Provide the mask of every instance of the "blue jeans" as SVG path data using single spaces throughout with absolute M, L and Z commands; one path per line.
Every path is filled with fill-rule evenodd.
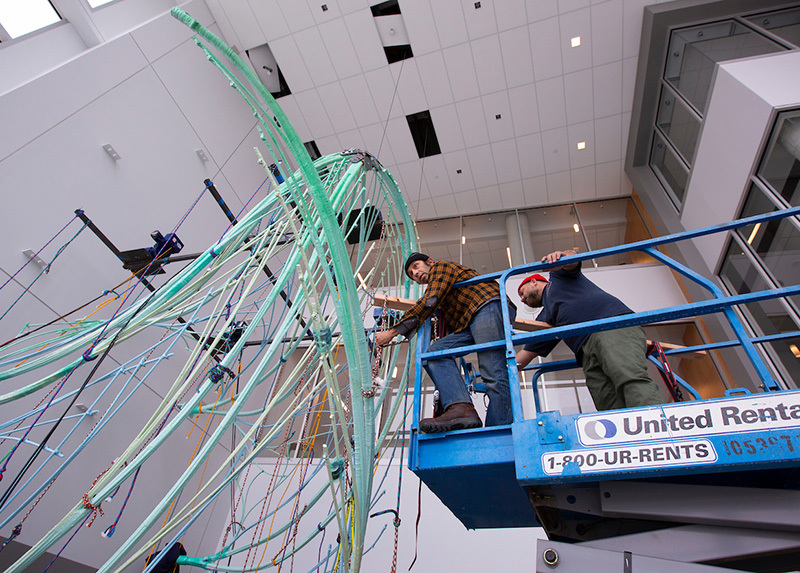
M 486 426 L 511 424 L 512 418 L 508 372 L 504 347 L 477 353 L 480 373 L 490 400 L 485 422 Z M 473 317 L 466 329 L 460 332 L 448 335 L 432 343 L 427 351 L 432 352 L 495 341 L 504 339 L 501 304 L 498 299 L 485 304 Z M 441 404 L 444 409 L 456 403 L 472 403 L 462 375 L 455 359 L 451 357 L 428 360 L 425 369 L 439 392 Z M 509 305 L 510 318 L 513 324 L 516 313 L 514 307 Z

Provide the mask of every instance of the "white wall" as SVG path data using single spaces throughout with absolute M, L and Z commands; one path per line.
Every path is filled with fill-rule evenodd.
M 542 528 L 523 528 L 480 530 L 467 530 L 440 501 L 423 485 L 421 492 L 421 516 L 418 535 L 414 534 L 417 515 L 419 479 L 404 465 L 402 473 L 397 571 L 407 571 L 417 553 L 413 571 L 427 572 L 522 571 L 522 563 L 529 563 L 538 538 L 545 538 Z M 385 514 L 369 519 L 365 547 L 374 546 L 364 555 L 361 570 L 367 572 L 387 571 L 391 569 L 394 544 L 393 514 Z M 247 526 L 255 522 L 263 506 L 267 505 L 266 515 L 278 504 L 279 492 L 264 505 L 266 487 L 276 470 L 273 462 L 254 463 L 248 482 L 251 488 L 241 506 L 251 512 L 246 520 L 239 518 Z M 373 512 L 396 508 L 400 469 L 397 460 L 391 465 L 381 462 L 376 473 Z M 324 539 L 320 534 L 296 556 L 293 565 L 294 571 L 310 571 L 318 563 L 317 556 L 321 546 L 323 559 L 331 544 L 335 549 L 338 530 L 334 522 L 326 527 Z M 301 517 L 297 535 L 297 545 L 315 530 L 317 525 L 330 511 L 330 505 L 324 499 Z M 299 504 L 299 510 L 327 481 L 327 474 L 323 468 L 310 482 Z M 263 563 L 279 554 L 286 538 L 282 536 L 268 544 Z M 276 529 L 287 522 L 292 508 L 291 504 L 279 513 L 272 527 Z M 292 475 L 294 465 L 278 468 L 276 482 L 280 484 L 279 477 Z M 248 546 L 253 536 L 247 535 L 236 546 Z M 244 552 L 230 566 L 240 566 L 244 561 Z M 253 561 L 259 562 L 264 548 L 259 548 Z M 314 461 L 307 471 L 309 476 L 318 462 Z M 335 553 L 327 566 L 329 571 L 335 559 Z M 289 491 L 295 490 L 296 476 Z M 264 533 L 271 527 L 268 520 Z M 259 470 L 265 473 L 255 478 Z
M 98 26 L 104 35 L 117 37 L 86 51 L 68 23 L 0 49 L 2 66 L 14 59 L 7 84 L 0 83 L 0 176 L 4 201 L 0 231 L 0 285 L 25 264 L 24 249 L 39 250 L 81 207 L 121 250 L 153 245 L 148 234 L 155 229 L 170 231 L 204 189 L 203 180 L 210 177 L 235 213 L 241 208 L 266 178 L 256 161 L 251 148 L 260 143 L 250 109 L 190 39 L 191 31 L 165 13 L 173 3 L 153 0 L 148 2 L 120 2 L 96 13 Z M 85 453 L 57 482 L 26 522 L 18 541 L 33 544 L 73 505 L 138 432 L 176 376 L 187 354 L 181 343 L 157 375 L 149 379 Z M 0 325 L 3 342 L 20 332 L 27 323 L 44 323 L 88 301 L 129 276 L 109 250 L 87 230 L 70 245 Z M 196 430 L 189 440 L 187 424 L 144 467 L 116 535 L 107 541 L 99 535 L 114 520 L 127 491 L 127 483 L 91 529 L 82 529 L 61 555 L 97 567 L 148 514 L 147 504 L 136 501 L 159 498 L 185 468 L 199 435 Z M 188 252 L 203 251 L 221 236 L 229 223 L 210 196 L 203 196 L 178 233 Z M 202 515 L 199 526 L 184 542 L 194 555 L 213 549 L 226 512 L 224 500 L 215 511 Z M 115 348 L 99 376 L 158 339 L 160 331 Z M 31 264 L 0 292 L 0 306 L 4 311 L 40 271 Z M 191 0 L 183 8 L 213 30 L 217 28 L 203 0 Z M 0 419 L 7 420 L 33 407 L 43 394 L 0 408 Z M 79 226 L 75 223 L 41 254 L 48 262 Z M 68 453 L 88 433 L 93 421 L 85 420 L 63 448 Z M 22 447 L 7 470 L 5 486 L 33 448 Z M 157 18 L 128 33 L 124 33 L 126 18 L 148 19 L 160 13 Z M 92 387 L 78 401 L 89 405 L 100 394 Z M 122 158 L 113 161 L 101 147 L 110 142 Z M 32 379 L 4 381 L 3 392 Z M 209 467 L 220 463 L 226 450 L 214 452 Z M 203 149 L 210 161 L 204 164 L 194 151 Z M 101 411 L 112 399 L 106 395 L 97 404 Z M 111 304 L 93 318 L 110 316 Z M 4 89 L 13 82 L 24 82 L 13 89 Z M 49 60 L 48 50 L 59 53 Z M 96 309 L 91 305 L 81 316 Z
M 693 229 L 730 221 L 738 214 L 744 194 L 749 186 L 749 176 L 759 159 L 759 152 L 772 127 L 774 108 L 799 106 L 800 102 L 800 78 L 796 72 L 800 63 L 800 53 L 795 51 L 727 63 L 719 65 L 702 131 L 681 217 L 684 228 Z M 694 242 L 706 264 L 713 270 L 717 267 L 726 239 L 724 233 L 698 239 Z

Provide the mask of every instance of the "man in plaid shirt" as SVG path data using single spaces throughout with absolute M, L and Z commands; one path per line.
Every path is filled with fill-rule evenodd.
M 428 348 L 431 352 L 504 339 L 499 287 L 495 280 L 453 289 L 454 284 L 480 275 L 475 270 L 447 261 L 436 261 L 423 253 L 412 253 L 405 262 L 405 273 L 417 283 L 427 285 L 424 295 L 412 308 L 405 312 L 397 326 L 376 335 L 376 345 L 385 346 L 398 334 L 409 338 L 435 310 L 439 309 L 446 326 L 451 333 L 436 341 Z M 481 427 L 482 423 L 472 403 L 462 375 L 454 357 L 427 360 L 425 368 L 439 393 L 444 413 L 437 417 L 420 420 L 420 430 L 429 433 Z M 499 348 L 477 353 L 480 371 L 489 400 L 486 418 L 486 426 L 510 424 L 512 420 L 508 374 L 504 350 Z M 511 322 L 515 317 L 517 309 L 509 302 Z

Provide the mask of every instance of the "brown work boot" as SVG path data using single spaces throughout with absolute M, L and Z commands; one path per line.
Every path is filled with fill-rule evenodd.
M 472 404 L 464 403 L 458 403 L 449 406 L 443 414 L 434 418 L 428 418 L 420 420 L 419 425 L 420 430 L 425 433 L 438 433 L 456 430 L 476 428 L 482 427 L 482 422 Z

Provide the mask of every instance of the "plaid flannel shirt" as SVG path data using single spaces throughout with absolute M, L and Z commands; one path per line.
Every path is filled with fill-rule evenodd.
M 500 294 L 498 285 L 494 280 L 452 289 L 455 283 L 479 276 L 477 271 L 449 261 L 437 261 L 432 266 L 429 273 L 429 281 L 423 297 L 411 308 L 405 312 L 399 324 L 394 327 L 398 333 L 408 338 L 436 309 L 440 309 L 449 331 L 454 333 L 465 329 L 477 310 L 493 298 L 498 298 Z

